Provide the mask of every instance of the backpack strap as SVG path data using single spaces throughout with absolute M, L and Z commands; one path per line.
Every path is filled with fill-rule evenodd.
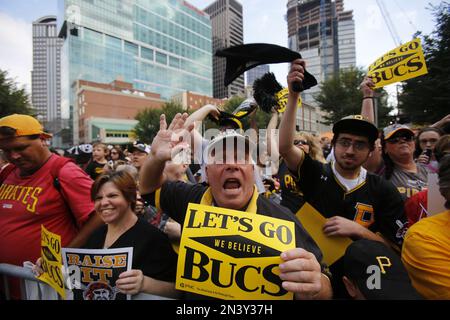
M 60 170 L 69 162 L 73 162 L 74 164 L 74 160 L 66 157 L 57 156 L 57 160 L 53 166 L 51 168 L 50 172 L 54 180 L 53 183 L 54 187 L 59 191 L 61 190 L 61 185 L 59 180 L 59 176 Z

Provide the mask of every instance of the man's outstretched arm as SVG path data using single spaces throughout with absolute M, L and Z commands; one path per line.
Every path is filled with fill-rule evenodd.
M 281 121 L 279 128 L 280 132 L 279 147 L 280 154 L 291 171 L 296 172 L 304 157 L 304 153 L 301 149 L 294 146 L 294 139 L 296 128 L 296 123 L 297 103 L 300 93 L 294 91 L 292 88 L 293 82 L 303 81 L 304 77 L 304 69 L 305 63 L 303 59 L 298 59 L 292 62 L 290 70 L 287 79 L 289 91 L 287 106 Z

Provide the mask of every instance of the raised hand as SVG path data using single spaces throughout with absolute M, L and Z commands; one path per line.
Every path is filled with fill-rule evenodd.
M 304 78 L 305 65 L 305 61 L 301 59 L 297 59 L 292 62 L 290 70 L 288 74 L 287 79 L 288 87 L 290 92 L 295 92 L 299 93 L 299 92 L 295 90 L 294 85 L 295 82 L 303 82 Z
M 190 133 L 195 125 L 193 124 L 189 125 L 186 129 L 185 124 L 188 115 L 186 112 L 182 115 L 178 112 L 168 127 L 167 126 L 166 118 L 164 114 L 161 115 L 160 120 L 160 129 L 152 142 L 151 151 L 152 155 L 161 161 L 167 161 L 172 159 L 172 157 L 182 149 L 189 147 Z
M 372 78 L 366 76 L 360 85 L 359 88 L 361 91 L 363 95 L 363 97 L 373 97 L 374 91 L 373 86 L 374 88 L 374 82 L 373 84 Z

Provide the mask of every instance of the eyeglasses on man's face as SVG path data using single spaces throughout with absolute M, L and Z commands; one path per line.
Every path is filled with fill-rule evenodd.
M 370 147 L 368 142 L 362 141 L 354 141 L 350 139 L 345 138 L 341 138 L 336 141 L 336 142 L 339 146 L 345 149 L 347 149 L 351 146 L 353 146 L 353 149 L 357 151 L 364 151 L 368 149 Z
M 413 136 L 409 135 L 405 136 L 397 136 L 386 140 L 387 143 L 392 144 L 396 144 L 402 142 L 412 142 L 414 138 Z

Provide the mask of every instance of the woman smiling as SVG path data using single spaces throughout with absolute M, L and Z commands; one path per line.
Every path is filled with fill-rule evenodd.
M 124 294 L 136 294 L 140 292 L 173 297 L 177 295 L 174 285 L 177 258 L 166 235 L 145 221 L 138 218 L 134 212 L 136 204 L 136 182 L 127 172 L 120 171 L 100 176 L 93 185 L 91 191 L 91 197 L 94 202 L 96 212 L 106 224 L 94 232 L 87 242 L 85 248 L 95 249 L 100 248 L 110 248 L 133 247 L 133 258 L 132 269 L 121 274 L 116 282 L 117 288 Z

